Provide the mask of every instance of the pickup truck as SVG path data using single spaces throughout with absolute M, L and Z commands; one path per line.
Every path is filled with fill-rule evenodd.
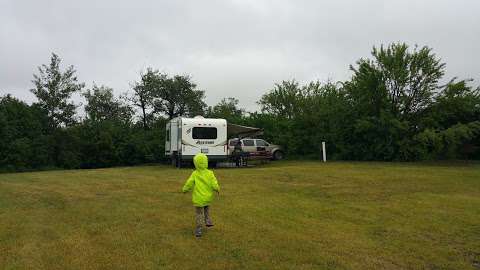
M 249 157 L 256 158 L 267 158 L 275 160 L 279 160 L 283 159 L 285 155 L 283 150 L 281 146 L 268 143 L 268 142 L 262 139 L 255 139 L 245 138 L 240 140 L 240 145 L 236 148 L 241 147 L 242 152 L 248 153 Z M 231 154 L 233 153 L 237 144 L 240 139 L 231 139 L 228 141 L 228 145 L 229 153 Z

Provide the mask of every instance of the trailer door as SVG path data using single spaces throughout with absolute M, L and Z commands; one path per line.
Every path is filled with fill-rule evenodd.
M 178 151 L 178 145 L 179 135 L 178 124 L 176 121 L 172 121 L 171 123 L 170 130 L 170 135 L 171 133 L 170 139 L 171 151 L 174 152 Z

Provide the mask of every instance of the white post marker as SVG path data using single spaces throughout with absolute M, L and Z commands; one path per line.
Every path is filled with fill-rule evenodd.
M 325 142 L 322 142 L 322 150 L 323 158 L 323 162 L 326 162 L 326 149 Z

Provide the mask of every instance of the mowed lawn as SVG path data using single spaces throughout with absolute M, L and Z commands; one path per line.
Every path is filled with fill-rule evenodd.
M 211 212 L 215 226 L 198 239 L 193 236 L 194 209 L 191 204 L 191 195 L 179 192 L 191 169 L 176 169 L 165 166 L 159 166 L 5 174 L 0 174 L 0 269 L 480 269 L 480 164 L 355 163 L 337 162 L 323 164 L 318 162 L 280 162 L 247 169 L 220 169 L 214 170 L 223 189 L 212 205 Z

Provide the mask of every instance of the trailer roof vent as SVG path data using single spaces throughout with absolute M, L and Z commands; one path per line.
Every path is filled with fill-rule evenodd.
M 204 117 L 200 115 L 198 115 L 193 118 L 199 119 L 203 119 Z

